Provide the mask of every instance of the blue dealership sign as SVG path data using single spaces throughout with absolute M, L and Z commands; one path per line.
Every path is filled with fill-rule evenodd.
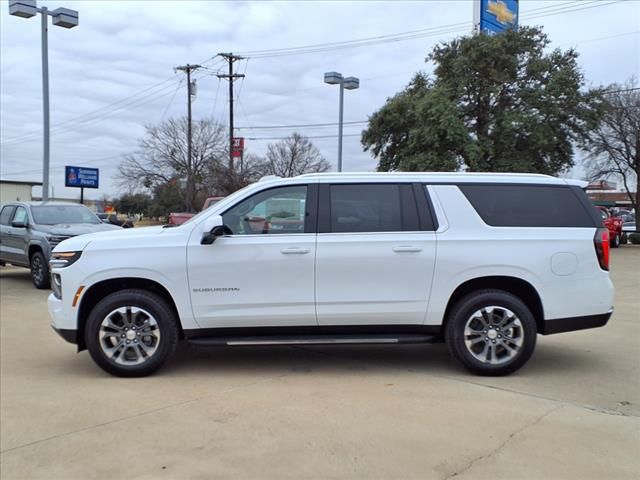
M 99 169 L 95 168 L 90 168 L 71 166 L 65 166 L 65 186 L 68 187 L 95 188 L 99 188 Z
M 519 11 L 519 0 L 477 0 L 479 3 L 479 18 L 476 18 L 476 23 L 479 27 L 479 31 L 491 34 L 501 33 L 510 28 L 517 28 Z

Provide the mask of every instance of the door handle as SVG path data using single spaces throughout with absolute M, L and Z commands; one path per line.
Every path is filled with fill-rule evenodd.
M 402 246 L 393 247 L 393 251 L 397 253 L 414 253 L 421 252 L 422 250 L 423 249 L 417 246 L 406 245 L 402 245 Z
M 282 254 L 306 254 L 310 253 L 310 250 L 305 248 L 297 247 L 286 247 L 288 248 L 283 248 L 280 250 Z

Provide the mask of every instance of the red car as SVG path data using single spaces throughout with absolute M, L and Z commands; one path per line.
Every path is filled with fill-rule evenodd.
M 610 243 L 611 247 L 616 248 L 620 245 L 622 237 L 622 226 L 624 222 L 622 218 L 613 216 L 611 214 L 605 207 L 599 206 L 594 207 L 598 210 L 602 218 L 603 224 L 609 231 Z
M 179 213 L 170 213 L 168 217 L 168 225 L 180 225 L 184 223 L 189 219 L 195 215 L 194 213 L 181 212 Z M 225 197 L 208 197 L 205 201 L 202 210 L 204 210 L 213 205 Z

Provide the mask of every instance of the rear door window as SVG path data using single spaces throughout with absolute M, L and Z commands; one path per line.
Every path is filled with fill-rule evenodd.
M 568 186 L 542 185 L 490 184 L 460 184 L 459 188 L 469 201 L 485 223 L 492 226 L 521 227 L 592 227 L 596 226 L 592 212 L 588 210 L 579 195 L 585 193 L 576 191 Z
M 330 191 L 330 224 L 331 232 L 349 233 L 362 232 L 383 232 L 402 231 L 402 214 L 401 207 L 400 186 L 395 184 L 346 184 L 344 185 L 332 185 Z

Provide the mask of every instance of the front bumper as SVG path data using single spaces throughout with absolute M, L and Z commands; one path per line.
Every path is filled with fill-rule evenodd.
M 52 329 L 57 333 L 66 341 L 73 344 L 77 344 L 77 330 L 75 330 L 59 329 L 52 325 Z
M 67 341 L 71 343 L 77 344 L 77 330 L 69 327 L 75 327 L 75 324 L 70 323 L 68 314 L 65 310 L 63 301 L 59 299 L 52 293 L 48 298 L 48 310 L 51 320 L 51 327 L 61 336 Z
M 607 313 L 587 316 L 573 317 L 545 320 L 542 323 L 542 327 L 539 333 L 546 335 L 599 327 L 606 325 L 613 313 L 614 309 L 612 307 Z

